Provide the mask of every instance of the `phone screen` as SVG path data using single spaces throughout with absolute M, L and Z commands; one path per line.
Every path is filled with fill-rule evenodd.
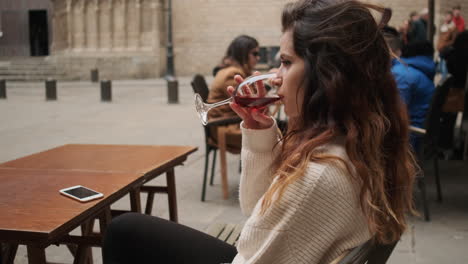
M 98 194 L 100 193 L 91 190 L 84 187 L 76 187 L 78 188 L 71 189 L 64 191 L 66 193 L 74 196 L 80 199 L 81 199 Z

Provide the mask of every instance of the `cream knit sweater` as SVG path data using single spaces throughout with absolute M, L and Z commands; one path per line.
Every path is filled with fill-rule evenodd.
M 272 150 L 278 140 L 277 127 L 275 125 L 269 129 L 259 130 L 253 130 L 242 128 L 242 173 L 240 183 L 240 205 L 244 214 L 250 216 L 247 221 L 241 233 L 237 246 L 238 253 L 232 264 L 251 263 L 262 264 L 329 263 L 349 249 L 355 247 L 369 239 L 370 235 L 366 221 L 360 209 L 358 197 L 359 191 L 359 186 L 351 180 L 345 169 L 332 164 L 319 164 L 311 162 L 304 176 L 289 186 L 284 193 L 281 199 L 276 201 L 263 215 L 259 214 L 263 195 L 270 186 L 272 173 L 270 167 L 280 148 L 279 144 Z M 342 144 L 327 144 L 324 149 L 325 153 L 331 154 L 349 160 Z

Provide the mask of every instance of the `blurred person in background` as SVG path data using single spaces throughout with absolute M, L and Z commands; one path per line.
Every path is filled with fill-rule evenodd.
M 464 31 L 458 34 L 450 49 L 447 53 L 446 58 L 448 72 L 453 76 L 453 85 L 450 89 L 445 103 L 443 107 L 443 113 L 441 122 L 442 129 L 440 132 L 440 146 L 446 149 L 453 149 L 453 154 L 449 159 L 462 159 L 463 155 L 463 149 L 465 142 L 463 137 L 458 138 L 454 138 L 454 131 L 456 124 L 456 119 L 459 112 L 463 112 L 463 119 L 468 119 L 468 112 L 465 99 L 466 98 L 465 91 L 467 85 L 468 65 L 468 31 Z
M 391 70 L 394 77 L 401 96 L 407 107 L 412 126 L 423 128 L 427 112 L 435 89 L 433 81 L 435 70 L 435 65 L 432 59 L 432 50 L 429 44 L 424 42 L 420 43 L 415 43 L 409 44 L 409 51 L 407 48 L 405 58 L 401 58 L 402 52 L 402 43 L 399 34 L 396 29 L 386 26 L 383 30 L 385 39 L 388 45 L 396 57 L 392 59 L 392 66 Z M 414 149 L 418 149 L 419 140 L 415 137 L 411 137 L 411 143 Z
M 445 57 L 447 52 L 451 47 L 454 41 L 457 34 L 457 29 L 453 21 L 453 17 L 452 12 L 449 11 L 445 13 L 444 20 L 440 28 L 439 36 L 436 47 L 439 53 L 439 60 L 438 69 L 441 74 L 442 78 L 445 78 L 448 73 Z
M 452 8 L 453 15 L 453 22 L 454 22 L 459 33 L 463 32 L 465 29 L 465 23 L 464 19 L 461 15 L 461 7 L 462 6 L 458 5 Z
M 209 103 L 213 103 L 221 101 L 231 97 L 226 91 L 226 87 L 232 85 L 236 85 L 234 78 L 235 75 L 239 75 L 245 77 L 252 75 L 254 69 L 260 58 L 259 53 L 259 43 L 255 38 L 246 35 L 242 35 L 237 37 L 230 43 L 219 67 L 215 72 L 215 78 L 211 84 L 207 102 Z M 241 134 L 239 124 L 231 124 L 226 130 L 226 143 L 228 151 L 236 151 L 240 149 L 241 145 Z M 213 109 L 208 112 L 208 117 L 209 119 L 236 117 L 237 116 L 227 104 Z M 216 140 L 217 136 L 216 127 L 213 127 L 212 135 Z
M 411 22 L 408 34 L 408 43 L 426 41 L 427 39 L 427 29 L 428 15 L 428 10 L 429 9 L 425 8 L 419 12 L 418 15 L 411 18 Z

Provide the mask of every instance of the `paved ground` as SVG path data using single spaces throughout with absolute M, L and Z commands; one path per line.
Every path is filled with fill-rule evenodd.
M 203 231 L 213 222 L 230 222 L 237 223 L 245 220 L 240 211 L 237 199 L 237 187 L 239 180 L 237 169 L 239 156 L 228 155 L 230 194 L 230 200 L 222 200 L 219 176 L 215 181 L 215 186 L 208 188 L 206 203 L 200 202 L 201 183 L 203 170 L 204 152 L 202 127 L 195 113 L 192 92 L 188 78 L 179 78 L 179 104 L 167 105 L 166 84 L 162 79 L 139 81 L 114 81 L 113 86 L 113 101 L 109 103 L 100 103 L 99 85 L 86 82 L 64 82 L 58 84 L 58 101 L 45 101 L 45 91 L 43 83 L 8 83 L 8 99 L 0 101 L 0 162 L 6 161 L 67 143 L 152 144 L 169 144 L 198 146 L 200 150 L 190 156 L 184 166 L 176 168 L 176 177 L 180 222 Z M 409 229 L 405 234 L 392 255 L 389 263 L 468 263 L 468 191 L 468 171 L 458 162 L 442 162 L 441 170 L 445 198 L 443 204 L 435 203 L 434 187 L 429 173 L 429 198 L 431 202 L 432 221 L 428 223 L 416 217 L 411 218 Z M 48 261 L 71 263 L 71 254 L 63 247 L 50 246 L 47 250 Z M 162 195 L 158 197 L 153 210 L 157 216 L 167 217 L 167 198 Z M 25 247 L 20 247 L 15 263 L 27 263 Z M 124 199 L 115 204 L 115 208 L 128 208 L 130 200 Z M 100 250 L 96 248 L 94 252 L 95 263 L 101 263 Z

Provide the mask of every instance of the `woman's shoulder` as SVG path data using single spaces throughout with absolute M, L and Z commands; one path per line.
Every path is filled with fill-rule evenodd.
M 310 192 L 323 192 L 332 193 L 339 196 L 349 198 L 349 196 L 354 196 L 359 188 L 359 184 L 355 178 L 353 178 L 352 173 L 354 169 L 350 161 L 346 151 L 345 145 L 341 143 L 332 143 L 322 146 L 321 154 L 331 157 L 324 161 L 317 162 L 313 161 L 310 162 L 303 178 L 304 184 L 314 188 L 309 188 Z

